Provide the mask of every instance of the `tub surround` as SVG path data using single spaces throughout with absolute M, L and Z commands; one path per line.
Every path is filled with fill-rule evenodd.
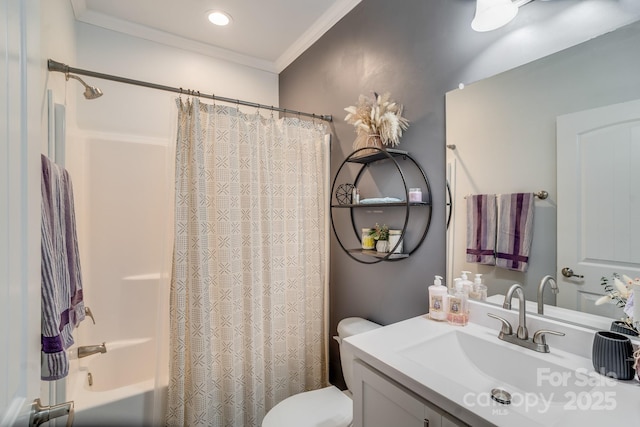
M 156 368 L 154 363 L 145 363 L 149 355 L 156 351 L 156 341 L 149 338 L 106 342 L 107 353 L 90 355 L 84 358 L 78 358 L 74 346 L 70 351 L 70 373 L 66 382 L 66 392 L 68 400 L 74 400 L 76 412 L 74 426 L 117 425 L 152 425 L 156 414 L 154 390 L 157 386 L 155 376 Z M 166 384 L 158 384 L 158 393 L 166 393 Z
M 409 398 L 426 404 L 427 409 L 433 405 L 444 414 L 441 425 L 469 425 L 527 426 L 624 424 L 628 419 L 640 419 L 640 390 L 638 380 L 620 381 L 609 379 L 596 373 L 591 362 L 591 352 L 594 330 L 532 315 L 528 319 L 527 326 L 532 333 L 543 328 L 563 332 L 566 336 L 547 336 L 550 353 L 539 353 L 499 340 L 500 322 L 486 315 L 493 313 L 508 320 L 514 328 L 518 325 L 518 311 L 471 302 L 470 324 L 465 327 L 458 327 L 428 319 L 426 315 L 416 317 L 344 340 L 362 364 L 362 371 L 371 376 L 375 374 L 405 392 Z M 506 388 L 513 394 L 512 405 L 502 405 L 489 398 L 492 387 Z M 356 386 L 354 392 L 354 418 L 357 423 L 358 404 L 366 407 L 367 401 L 359 393 L 367 387 Z M 466 352 L 461 352 L 460 347 L 452 344 L 462 338 L 468 342 Z M 505 357 L 497 363 L 481 359 L 493 353 L 492 357 Z M 513 374 L 503 378 L 499 375 L 512 369 Z

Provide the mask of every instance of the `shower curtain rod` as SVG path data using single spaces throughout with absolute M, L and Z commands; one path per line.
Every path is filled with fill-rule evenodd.
M 48 62 L 48 70 L 58 72 L 76 74 L 108 80 L 140 86 L 182 94 L 199 97 L 261 109 L 282 112 L 286 114 L 290 114 L 315 118 L 326 121 L 332 122 L 332 115 L 320 115 L 271 106 L 235 99 L 218 96 L 211 94 L 204 94 L 193 90 L 173 87 L 137 80 L 86 70 L 68 66 L 68 65 L 49 59 Z

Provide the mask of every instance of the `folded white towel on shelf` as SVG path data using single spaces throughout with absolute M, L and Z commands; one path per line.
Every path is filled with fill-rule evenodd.
M 387 203 L 395 203 L 404 202 L 404 200 L 396 198 L 390 197 L 384 197 L 380 198 L 373 198 L 361 199 L 359 203 L 362 204 L 368 204 Z

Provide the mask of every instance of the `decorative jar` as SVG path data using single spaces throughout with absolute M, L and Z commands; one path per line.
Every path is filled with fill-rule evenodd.
M 412 202 L 422 202 L 422 195 L 421 188 L 410 188 L 409 191 L 409 201 Z
M 393 253 L 399 254 L 403 254 L 403 242 L 404 241 L 400 240 L 402 234 L 402 230 L 389 230 L 389 236 L 388 251 L 393 250 Z M 396 246 L 397 243 L 397 248 Z
M 373 250 L 376 246 L 375 240 L 373 236 L 371 234 L 370 236 L 371 230 L 371 228 L 363 228 L 362 231 L 361 237 L 362 249 L 365 250 Z

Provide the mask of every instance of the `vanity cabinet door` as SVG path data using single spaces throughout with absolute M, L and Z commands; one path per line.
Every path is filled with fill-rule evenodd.
M 354 427 L 441 427 L 443 413 L 435 407 L 424 402 L 410 392 L 402 388 L 391 380 L 378 373 L 359 361 L 354 361 L 354 388 L 353 392 L 354 410 Z

